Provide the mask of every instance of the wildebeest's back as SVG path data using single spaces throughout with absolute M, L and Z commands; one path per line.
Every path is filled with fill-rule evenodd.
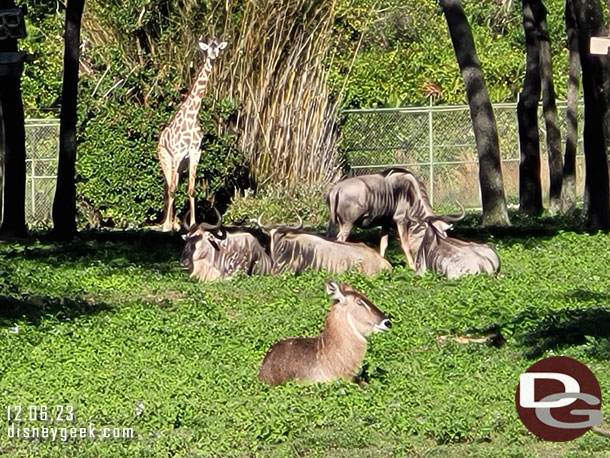
M 499 258 L 494 249 L 487 245 L 471 242 L 467 242 L 457 239 L 447 237 L 439 242 L 439 245 L 427 262 L 429 269 L 441 273 L 447 278 L 452 279 L 466 275 L 483 273 L 492 274 L 498 271 L 499 267 Z
M 363 243 L 340 242 L 327 239 L 324 235 L 320 234 L 302 232 L 286 233 L 277 243 L 272 256 L 276 271 L 280 272 L 288 270 L 298 274 L 308 269 L 317 270 L 326 270 L 331 273 L 341 273 L 353 268 L 357 269 L 368 275 L 374 275 L 383 270 L 392 270 L 391 264 L 374 250 Z
M 340 224 L 348 220 L 358 225 L 367 226 L 379 220 L 391 219 L 395 210 L 394 193 L 382 174 L 372 174 L 347 178 L 337 183 L 332 187 L 327 196 L 327 201 L 329 208 L 331 224 Z

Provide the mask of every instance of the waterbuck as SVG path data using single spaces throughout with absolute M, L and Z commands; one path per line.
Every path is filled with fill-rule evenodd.
M 375 331 L 387 331 L 391 326 L 389 319 L 366 297 L 347 284 L 339 285 L 331 280 L 326 280 L 326 291 L 333 298 L 333 303 L 327 315 L 322 333 L 315 337 L 293 337 L 276 341 L 265 355 L 258 373 L 258 378 L 272 386 L 278 385 L 293 379 L 303 382 L 309 381 L 314 383 L 331 381 L 342 377 L 354 379 L 357 371 L 364 358 L 367 345 L 366 337 Z

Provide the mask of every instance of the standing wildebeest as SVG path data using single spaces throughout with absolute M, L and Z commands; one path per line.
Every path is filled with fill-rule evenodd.
M 411 172 L 404 168 L 394 167 L 375 174 L 351 177 L 343 180 L 335 184 L 328 193 L 326 198 L 329 209 L 329 217 L 328 236 L 336 236 L 338 240 L 345 241 L 354 225 L 361 226 L 382 226 L 382 235 L 380 245 L 380 253 L 383 257 L 388 244 L 388 235 L 389 229 L 393 224 L 397 226 L 402 247 L 410 267 L 414 267 L 412 251 L 409 247 L 409 233 L 403 231 L 409 226 L 399 223 L 405 219 L 412 221 L 419 221 L 434 214 L 424 185 Z
M 274 273 L 289 271 L 298 274 L 308 269 L 319 270 L 323 269 L 335 274 L 341 273 L 354 268 L 368 275 L 373 276 L 383 270 L 392 271 L 391 264 L 373 249 L 362 243 L 342 242 L 328 239 L 325 235 L 303 231 L 301 218 L 298 227 L 277 225 L 263 226 L 259 219 L 259 225 L 270 233 L 270 250 Z
M 376 331 L 387 331 L 391 326 L 389 319 L 370 300 L 347 284 L 339 285 L 330 279 L 326 281 L 326 290 L 333 299 L 333 303 L 325 321 L 324 330 L 316 337 L 294 337 L 277 341 L 265 355 L 258 374 L 259 379 L 273 386 L 295 379 L 300 381 L 325 382 L 344 377 L 354 379 L 357 370 L 364 358 L 367 345 L 366 337 Z
M 445 232 L 437 227 L 435 218 L 431 217 L 422 222 L 425 231 L 418 249 L 415 261 L 417 275 L 423 275 L 426 270 L 438 272 L 450 279 L 457 278 L 469 274 L 487 273 L 491 274 L 498 272 L 500 265 L 499 257 L 493 248 L 485 244 L 464 241 L 448 237 Z
M 218 222 L 214 224 L 203 223 L 190 229 L 184 237 L 186 243 L 181 258 L 180 265 L 189 270 L 191 276 L 203 280 L 213 280 L 225 277 L 229 277 L 239 270 L 249 274 L 271 274 L 272 266 L 271 259 L 265 248 L 268 244 L 268 237 L 256 229 L 237 227 L 222 227 L 220 216 L 217 211 Z

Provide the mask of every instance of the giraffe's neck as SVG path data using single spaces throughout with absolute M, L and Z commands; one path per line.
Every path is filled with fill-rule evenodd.
M 200 109 L 203 95 L 205 92 L 212 68 L 212 60 L 208 58 L 205 62 L 200 70 L 194 83 L 182 107 L 184 114 L 184 119 L 193 121 L 196 120 Z

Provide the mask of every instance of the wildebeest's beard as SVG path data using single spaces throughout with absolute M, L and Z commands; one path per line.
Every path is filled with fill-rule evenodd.
M 191 271 L 193 263 L 193 258 L 195 254 L 197 246 L 197 242 L 202 238 L 201 234 L 196 234 L 186 238 L 186 242 L 181 257 L 180 262 L 180 266 Z

